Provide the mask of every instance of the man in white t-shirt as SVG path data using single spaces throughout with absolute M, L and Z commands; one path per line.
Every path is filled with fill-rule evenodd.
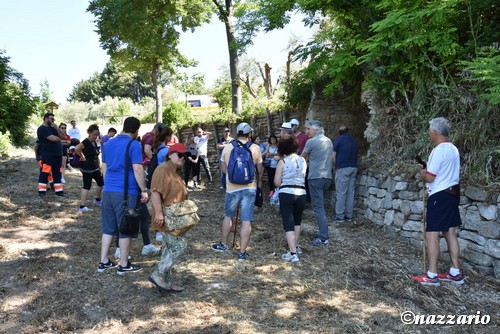
M 412 278 L 421 284 L 439 286 L 441 281 L 447 281 L 457 284 L 463 284 L 464 280 L 460 270 L 459 257 L 460 253 L 456 228 L 462 224 L 459 211 L 460 190 L 459 186 L 460 166 L 460 158 L 458 150 L 449 140 L 448 136 L 450 128 L 449 122 L 446 118 L 440 117 L 429 121 L 429 136 L 435 147 L 430 154 L 427 166 L 423 165 L 420 174 L 426 185 L 429 196 L 427 202 L 426 227 L 427 251 L 429 259 L 428 273 Z M 451 266 L 448 272 L 444 274 L 438 274 L 437 267 L 440 252 L 439 237 L 440 232 L 445 237 L 451 260 Z
M 210 184 L 212 184 L 213 179 L 211 174 L 210 169 L 209 163 L 207 155 L 208 149 L 208 144 L 209 136 L 213 133 L 204 131 L 198 127 L 196 136 L 194 138 L 194 142 L 197 144 L 198 148 L 199 161 L 200 167 L 203 166 L 204 169 Z M 199 168 L 197 177 L 198 185 L 200 182 L 201 167 Z

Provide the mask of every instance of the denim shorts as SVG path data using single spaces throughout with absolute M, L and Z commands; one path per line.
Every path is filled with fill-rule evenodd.
M 252 189 L 244 189 L 235 191 L 230 193 L 226 193 L 225 198 L 225 216 L 232 218 L 236 216 L 236 209 L 241 202 L 241 208 L 239 214 L 241 218 L 241 221 L 247 221 L 254 222 L 254 206 L 256 194 L 256 189 L 254 188 Z
M 122 222 L 124 211 L 123 201 L 124 197 L 124 193 L 118 192 L 102 192 L 102 233 L 108 235 L 119 235 L 119 238 L 136 238 L 138 234 L 132 235 L 127 235 L 119 233 L 119 226 Z M 134 195 L 128 194 L 128 208 L 135 208 L 137 204 L 138 195 Z

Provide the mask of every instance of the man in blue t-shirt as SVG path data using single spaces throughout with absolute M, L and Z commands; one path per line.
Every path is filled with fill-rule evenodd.
M 352 220 L 354 204 L 355 182 L 357 171 L 357 162 L 358 146 L 355 139 L 349 134 L 349 129 L 346 125 L 339 128 L 339 137 L 334 141 L 333 148 L 333 163 L 336 170 L 335 176 L 336 196 L 336 203 L 335 207 L 336 211 L 336 215 L 331 219 L 335 222 L 341 222 L 345 220 L 349 221 Z
M 38 195 L 41 199 L 46 195 L 49 176 L 52 174 L 54 182 L 54 189 L 57 196 L 64 196 L 64 187 L 61 181 L 62 176 L 61 172 L 62 166 L 62 152 L 63 154 L 62 142 L 66 142 L 66 138 L 64 132 L 59 128 L 55 122 L 55 118 L 53 113 L 46 113 L 44 116 L 43 123 L 37 130 L 37 135 L 40 148 L 41 158 L 41 165 L 38 183 Z
M 125 209 L 123 204 L 124 196 L 125 162 L 126 154 L 128 154 L 128 184 L 127 188 L 128 196 L 128 209 L 135 209 L 138 205 L 138 196 L 143 204 L 148 201 L 148 197 L 142 164 L 141 144 L 136 139 L 140 126 L 140 121 L 134 117 L 129 117 L 124 120 L 123 132 L 107 143 L 102 158 L 102 170 L 104 178 L 104 183 L 102 205 L 102 228 L 101 261 L 98 266 L 98 272 L 103 272 L 118 265 L 109 259 L 108 255 L 113 236 L 119 235 L 120 257 L 119 269 L 116 274 L 123 275 L 127 273 L 140 271 L 141 267 L 132 265 L 128 260 L 131 238 L 138 235 L 126 235 L 119 232 L 119 227 L 122 221 Z M 130 150 L 126 153 L 126 148 L 131 141 Z

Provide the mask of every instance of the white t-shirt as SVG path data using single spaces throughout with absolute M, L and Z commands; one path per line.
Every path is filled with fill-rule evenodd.
M 451 142 L 445 142 L 436 146 L 431 153 L 427 165 L 427 173 L 435 177 L 434 181 L 430 183 L 427 183 L 427 189 L 429 196 L 459 183 L 460 171 L 460 158 L 458 150 Z
M 197 143 L 198 147 L 198 154 L 201 156 L 207 156 L 208 144 L 207 145 L 209 137 L 208 135 L 202 135 L 201 137 L 199 136 L 195 136 L 194 138 L 194 142 Z

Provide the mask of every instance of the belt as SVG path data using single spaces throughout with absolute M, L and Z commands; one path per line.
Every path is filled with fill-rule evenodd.
M 305 186 L 293 185 L 283 185 L 279 187 L 279 189 L 286 188 L 291 188 L 306 189 Z
M 448 188 L 444 189 L 444 191 L 454 196 L 460 196 L 460 185 L 458 184 L 456 185 L 454 185 Z

